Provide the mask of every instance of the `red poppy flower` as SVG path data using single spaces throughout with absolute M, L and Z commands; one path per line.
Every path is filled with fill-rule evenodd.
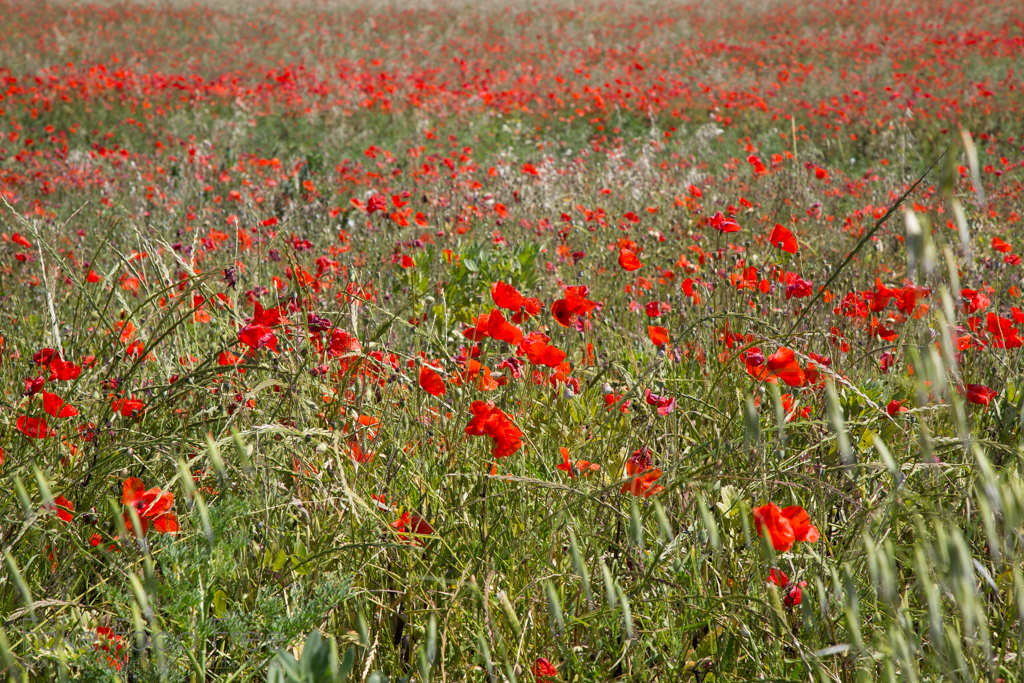
M 647 316 L 652 318 L 660 316 L 663 312 L 667 312 L 670 310 L 668 305 L 657 301 L 650 301 L 645 306 L 645 312 Z
M 520 292 L 512 286 L 503 282 L 499 281 L 491 284 L 491 294 L 493 302 L 498 307 L 513 311 L 518 311 L 524 305 L 526 300 Z
M 994 250 L 1001 253 L 1009 253 L 1012 249 L 1012 245 L 1008 243 L 999 237 L 994 237 L 991 245 Z
M 734 219 L 725 217 L 721 212 L 717 212 L 710 220 L 710 225 L 717 231 L 723 233 L 732 233 L 740 231 L 740 226 Z
M 218 355 L 218 366 L 235 366 L 242 360 L 237 356 L 229 351 L 225 350 Z
M 29 438 L 43 439 L 54 435 L 54 430 L 48 430 L 48 426 L 46 420 L 41 418 L 28 417 L 23 415 L 18 417 L 16 421 L 16 428 Z
M 537 315 L 543 309 L 541 302 L 536 298 L 525 298 L 521 309 L 512 315 L 511 320 L 516 323 L 519 324 L 533 316 Z
M 475 401 L 470 406 L 473 416 L 464 431 L 469 436 L 489 436 L 493 439 L 492 456 L 496 458 L 501 458 L 510 456 L 520 448 L 522 432 L 517 428 L 509 416 L 489 402 Z
M 490 314 L 481 314 L 473 322 L 473 327 L 468 328 L 463 331 L 463 336 L 472 341 L 481 341 L 490 337 Z
M 23 381 L 24 389 L 24 393 L 26 396 L 30 396 L 34 395 L 40 391 L 44 385 L 45 381 L 45 377 L 40 376 L 33 378 L 25 378 Z
M 676 402 L 674 397 L 662 396 L 654 394 L 649 389 L 645 389 L 645 400 L 648 404 L 656 407 L 657 413 L 661 416 L 665 416 L 674 411 Z
M 375 194 L 368 199 L 366 205 L 366 211 L 368 215 L 371 215 L 377 211 L 387 212 L 387 201 L 385 195 Z
M 802 599 L 802 587 L 807 587 L 807 581 L 802 581 L 796 584 L 791 584 L 789 579 L 785 573 L 781 570 L 772 568 L 770 571 L 768 582 L 777 586 L 784 592 L 783 603 L 785 607 L 790 608 L 795 605 L 799 605 Z
M 76 379 L 80 376 L 82 368 L 72 363 L 66 361 L 59 357 L 55 357 L 49 364 L 51 375 L 50 379 L 57 379 L 63 381 L 68 381 Z
M 753 512 L 759 536 L 763 536 L 767 533 L 774 549 L 779 552 L 784 552 L 790 550 L 795 542 L 815 542 L 820 536 L 817 528 L 810 524 L 808 515 L 801 506 L 791 506 L 781 510 L 772 502 L 765 505 L 755 508 Z
M 773 584 L 781 588 L 785 586 L 789 583 L 789 577 L 780 569 L 771 568 L 768 581 Z
M 811 296 L 813 293 L 812 283 L 798 276 L 786 287 L 785 298 L 788 300 L 792 298 L 803 298 Z
M 964 288 L 961 292 L 961 302 L 958 310 L 965 314 L 972 314 L 978 311 L 986 308 L 992 303 L 983 293 L 975 290 Z
M 619 253 L 618 262 L 623 269 L 629 272 L 637 270 L 643 267 L 645 265 L 639 259 L 636 253 L 631 250 L 625 248 L 621 248 Z
M 585 285 L 565 287 L 565 298 L 557 300 L 552 304 L 551 311 L 557 322 L 564 327 L 572 327 L 576 316 L 586 317 L 597 306 L 596 302 L 591 301 L 586 298 L 589 294 L 589 288 Z
M 770 370 L 789 386 L 798 387 L 803 385 L 806 379 L 803 371 L 795 358 L 795 354 L 793 350 L 782 346 L 775 354 L 767 358 L 767 365 Z
M 656 346 L 661 346 L 668 343 L 668 332 L 666 328 L 658 326 L 648 326 L 649 337 L 652 343 Z
M 785 607 L 790 608 L 795 605 L 799 605 L 802 600 L 802 588 L 807 586 L 807 581 L 802 581 L 797 584 L 790 586 L 783 598 L 783 603 Z
M 551 683 L 552 679 L 558 676 L 557 670 L 546 658 L 537 658 L 531 670 L 534 677 L 538 683 Z
M 1019 332 L 1012 321 L 997 315 L 990 311 L 986 316 L 986 327 L 995 339 L 996 345 L 1000 348 L 1021 348 L 1024 344 Z
M 886 411 L 889 416 L 894 416 L 900 413 L 908 412 L 908 409 L 902 405 L 903 401 L 901 400 L 891 400 L 887 406 Z
M 443 379 L 435 370 L 426 365 L 421 365 L 419 373 L 419 386 L 425 391 L 435 397 L 445 395 L 446 391 Z
M 997 396 L 999 392 L 984 385 L 976 384 L 968 384 L 966 387 L 966 397 L 970 403 L 987 406 L 992 399 Z
M 361 345 L 356 337 L 339 328 L 335 328 L 331 330 L 330 341 L 327 351 L 328 355 L 335 357 L 341 357 L 350 354 L 358 353 L 361 349 Z
M 276 351 L 276 334 L 268 327 L 263 325 L 250 323 L 241 329 L 237 335 L 238 341 L 255 350 L 266 346 Z
M 74 416 L 79 414 L 76 408 L 66 403 L 57 395 L 43 391 L 43 400 L 44 410 L 53 417 L 62 418 Z
M 506 321 L 503 314 L 500 309 L 493 309 L 489 315 L 488 328 L 489 336 L 497 340 L 505 342 L 512 345 L 517 345 L 522 341 L 524 336 L 521 329 Z
M 156 487 L 146 490 L 142 481 L 134 476 L 124 481 L 123 488 L 122 503 L 133 508 L 138 516 L 142 533 L 147 533 L 150 522 L 159 533 L 176 533 L 179 529 L 176 515 L 170 511 L 174 503 L 173 494 Z M 133 528 L 130 514 L 125 512 L 124 519 L 126 527 L 129 531 Z
M 44 348 L 33 355 L 33 363 L 37 365 L 48 365 L 56 355 L 56 351 L 51 348 Z
M 73 519 L 74 506 L 65 496 L 61 495 L 55 498 L 52 503 L 44 505 L 44 511 L 55 513 L 59 519 L 66 523 L 70 523 Z
M 404 511 L 400 518 L 390 523 L 390 526 L 399 532 L 398 537 L 402 542 L 411 543 L 418 546 L 423 546 L 425 543 L 425 539 L 419 537 L 432 535 L 435 530 L 431 524 L 417 514 Z M 409 534 L 413 535 L 414 538 L 410 539 Z
M 663 486 L 654 484 L 664 474 L 660 469 L 654 468 L 635 475 L 621 487 L 620 493 L 629 493 L 635 496 L 651 497 L 664 490 Z
M 794 254 L 797 252 L 798 248 L 797 240 L 791 231 L 780 224 L 776 224 L 771 233 L 769 240 L 772 245 L 787 253 Z
M 577 460 L 574 464 L 569 458 L 569 453 L 568 449 L 561 446 L 559 450 L 564 462 L 556 465 L 557 469 L 565 472 L 573 479 L 577 478 L 577 473 L 587 476 L 599 470 L 600 466 L 583 459 Z
M 765 358 L 762 351 L 759 347 L 752 347 L 743 353 L 742 357 L 745 363 L 748 367 L 757 368 L 763 366 L 765 362 Z
M 559 349 L 549 344 L 550 339 L 547 335 L 535 331 L 524 337 L 519 345 L 520 351 L 526 354 L 527 358 L 531 364 L 552 367 L 556 367 L 564 361 L 567 355 L 565 351 Z
M 111 406 L 114 411 L 119 413 L 123 416 L 128 417 L 136 417 L 145 411 L 145 404 L 137 399 L 131 398 L 118 398 L 113 400 Z

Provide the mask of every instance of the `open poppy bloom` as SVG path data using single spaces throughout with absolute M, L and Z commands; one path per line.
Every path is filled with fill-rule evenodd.
M 746 365 L 753 368 L 757 368 L 763 366 L 765 362 L 765 356 L 759 347 L 752 347 L 741 354 Z
M 569 458 L 569 450 L 562 446 L 559 450 L 564 462 L 560 464 L 556 465 L 557 469 L 565 472 L 573 479 L 577 478 L 577 473 L 586 476 L 600 470 L 600 465 L 581 459 L 577 460 L 574 465 Z
M 513 311 L 519 311 L 524 304 L 526 300 L 520 292 L 514 287 L 501 281 L 498 281 L 491 284 L 491 294 L 493 302 L 498 307 Z
M 538 299 L 524 297 L 516 288 L 504 282 L 498 281 L 491 284 L 491 297 L 497 307 L 513 311 L 512 322 L 521 323 L 525 320 L 539 313 L 543 307 Z
M 565 287 L 565 298 L 557 300 L 552 304 L 551 311 L 557 322 L 564 327 L 571 327 L 577 316 L 582 317 L 589 317 L 589 312 L 597 306 L 596 302 L 588 300 L 589 288 L 585 285 Z
M 717 212 L 710 220 L 711 226 L 717 231 L 724 233 L 731 233 L 740 231 L 740 226 L 734 219 L 725 217 L 721 212 Z
M 444 395 L 446 391 L 443 379 L 435 370 L 426 365 L 421 365 L 419 373 L 419 386 L 425 391 L 435 397 Z
M 519 350 L 524 353 L 531 364 L 552 367 L 556 367 L 564 361 L 567 355 L 565 351 L 549 344 L 550 339 L 547 335 L 535 331 L 524 337 L 519 344 Z
M 473 326 L 468 328 L 463 331 L 463 336 L 469 340 L 478 342 L 490 337 L 490 314 L 480 314 L 473 322 Z
M 342 357 L 351 354 L 355 354 L 361 352 L 361 345 L 358 339 L 354 336 L 339 328 L 333 328 L 331 331 L 329 344 L 327 350 L 328 355 L 334 357 Z
M 784 552 L 790 550 L 795 542 L 815 542 L 820 536 L 818 529 L 809 523 L 809 516 L 801 506 L 791 506 L 780 510 L 773 502 L 753 509 L 753 513 L 759 536 L 763 537 L 767 534 L 776 552 Z
M 494 339 L 505 342 L 512 345 L 517 345 L 522 341 L 524 336 L 522 330 L 508 322 L 504 317 L 500 309 L 493 309 L 489 315 L 488 328 L 489 336 Z
M 277 337 L 271 328 L 286 322 L 285 317 L 279 307 L 274 307 L 270 309 L 264 309 L 258 301 L 254 305 L 254 315 L 246 325 L 239 332 L 237 336 L 239 341 L 254 350 L 261 348 L 265 346 L 276 352 Z
M 51 372 L 51 380 L 56 379 L 66 381 L 77 379 L 81 375 L 82 368 L 64 360 L 58 356 L 53 358 L 49 365 Z
M 803 371 L 795 358 L 795 351 L 786 347 L 782 347 L 774 354 L 767 358 L 767 365 L 770 370 L 789 386 L 798 387 L 803 385 L 806 379 Z
M 53 417 L 62 418 L 74 416 L 79 414 L 77 409 L 70 405 L 65 403 L 60 397 L 55 394 L 43 391 L 43 400 L 44 410 Z
M 620 488 L 620 493 L 630 493 L 636 496 L 650 497 L 664 490 L 663 486 L 654 484 L 663 474 L 661 470 L 653 467 L 653 460 L 649 449 L 645 446 L 639 448 L 626 460 L 625 467 L 626 474 L 632 477 Z
M 656 346 L 661 346 L 668 343 L 668 332 L 666 328 L 658 326 L 648 326 L 649 337 L 652 343 Z
M 38 376 L 34 378 L 27 378 L 23 379 L 24 393 L 27 396 L 33 396 L 43 389 L 46 379 L 42 376 Z
M 55 498 L 52 503 L 43 505 L 45 511 L 54 513 L 60 519 L 66 523 L 70 523 L 73 518 L 74 505 L 64 496 L 60 495 Z
M 995 341 L 996 346 L 1000 348 L 1021 348 L 1024 344 L 1019 332 L 1013 323 L 1015 322 L 991 312 L 986 314 L 986 327 L 993 337 Z
M 784 592 L 783 603 L 786 608 L 790 608 L 801 603 L 802 599 L 802 588 L 807 586 L 807 582 L 791 583 L 785 572 L 773 568 L 770 571 L 768 582 L 777 586 Z
M 276 345 L 277 339 L 275 334 L 270 328 L 263 325 L 249 323 L 240 330 L 237 335 L 238 341 L 244 344 L 254 350 L 266 346 L 276 351 Z
M 179 529 L 176 515 L 169 511 L 173 506 L 174 502 L 173 494 L 156 487 L 146 490 L 143 483 L 139 478 L 131 477 L 124 482 L 123 487 L 122 503 L 134 509 L 139 519 L 140 528 L 143 534 L 147 533 L 150 523 L 159 533 L 176 533 Z M 126 529 L 133 529 L 131 515 L 126 511 L 124 518 Z
M 558 674 L 557 669 L 545 658 L 537 658 L 531 670 L 534 677 L 538 683 L 550 683 Z
M 908 412 L 908 408 L 902 405 L 903 400 L 897 400 L 893 399 L 895 400 L 890 401 L 886 408 L 886 412 L 891 417 L 904 412 Z
M 474 436 L 489 436 L 493 439 L 492 456 L 496 458 L 501 458 L 510 456 L 520 448 L 522 433 L 515 425 L 509 416 L 490 402 L 474 401 L 471 405 L 471 410 L 474 416 L 464 430 L 467 435 Z
M 113 411 L 117 412 L 123 416 L 128 417 L 135 417 L 142 414 L 145 410 L 145 404 L 141 401 L 131 398 L 122 398 L 113 399 L 111 406 Z
M 966 396 L 969 402 L 974 404 L 987 406 L 992 399 L 997 396 L 999 392 L 984 385 L 976 384 L 968 384 L 966 387 Z
M 425 540 L 420 537 L 432 535 L 435 530 L 431 524 L 417 514 L 404 511 L 400 518 L 390 523 L 390 526 L 397 531 L 399 540 L 419 546 L 424 546 Z M 410 538 L 410 533 L 414 538 Z
M 651 497 L 664 490 L 663 486 L 654 484 L 664 474 L 659 468 L 653 468 L 636 475 L 622 485 L 620 493 L 629 493 L 635 496 Z
M 770 235 L 769 240 L 772 245 L 787 253 L 795 254 L 799 248 L 795 237 L 791 231 L 780 224 L 776 224 Z
M 670 312 L 671 308 L 669 304 L 657 301 L 650 301 L 645 306 L 645 314 L 649 317 L 658 317 L 664 313 Z
M 621 267 L 628 272 L 631 272 L 639 269 L 645 265 L 641 262 L 635 252 L 625 248 L 621 248 L 619 253 L 618 262 Z
M 22 415 L 17 418 L 15 427 L 27 437 L 31 438 L 44 439 L 54 435 L 54 430 L 48 430 L 46 419 L 30 417 Z
M 792 298 L 801 298 L 810 297 L 813 293 L 812 283 L 806 280 L 798 276 L 786 286 L 785 297 L 788 300 Z
M 674 411 L 676 401 L 674 397 L 662 396 L 654 394 L 649 389 L 645 389 L 645 401 L 656 408 L 657 413 L 661 416 L 665 416 Z

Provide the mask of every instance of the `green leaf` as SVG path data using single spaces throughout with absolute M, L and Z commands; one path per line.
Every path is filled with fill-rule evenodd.
M 226 615 L 227 611 L 228 595 L 222 590 L 217 590 L 214 594 L 214 599 L 213 603 L 215 616 L 218 618 L 222 618 Z

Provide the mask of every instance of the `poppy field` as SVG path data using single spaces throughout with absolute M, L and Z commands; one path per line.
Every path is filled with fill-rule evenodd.
M 428 4 L 31 2 L 0 0 L 0 488 L 0 673 L 10 681 L 747 681 L 1024 681 L 1024 264 L 1024 5 L 1015 0 L 859 0 Z

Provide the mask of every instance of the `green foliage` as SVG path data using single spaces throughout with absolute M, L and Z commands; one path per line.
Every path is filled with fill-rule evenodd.
M 354 646 L 347 649 L 343 660 L 339 662 L 337 646 L 333 638 L 323 639 L 320 633 L 314 630 L 307 637 L 302 647 L 302 653 L 298 661 L 291 653 L 284 650 L 278 651 L 276 661 L 271 664 L 266 683 L 344 683 L 348 678 L 354 666 Z

